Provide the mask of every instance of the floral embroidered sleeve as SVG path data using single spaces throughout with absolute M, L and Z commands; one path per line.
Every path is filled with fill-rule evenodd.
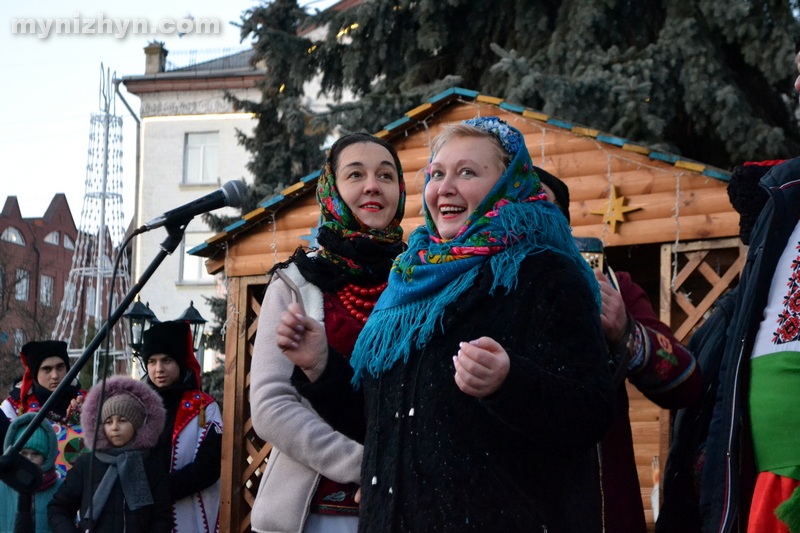
M 700 396 L 702 387 L 700 369 L 695 359 L 677 340 L 668 327 L 658 319 L 645 292 L 631 280 L 630 276 L 624 272 L 617 272 L 620 289 L 625 305 L 634 321 L 633 344 L 630 362 L 628 366 L 628 379 L 646 396 L 663 408 L 673 409 L 687 407 L 693 404 Z

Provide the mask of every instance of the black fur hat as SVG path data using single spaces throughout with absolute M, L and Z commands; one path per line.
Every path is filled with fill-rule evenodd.
M 66 365 L 68 371 L 70 367 L 69 357 L 67 350 L 67 342 L 49 340 L 48 341 L 30 342 L 23 346 L 20 353 L 24 358 L 25 365 L 30 369 L 32 377 L 35 381 L 39 368 L 44 360 L 50 357 L 58 357 L 62 359 Z
M 194 354 L 191 329 L 188 323 L 183 321 L 167 321 L 153 324 L 143 335 L 142 358 L 146 365 L 151 355 L 158 354 L 167 354 L 177 362 L 181 370 L 181 377 L 184 381 L 188 379 L 190 388 L 200 388 L 200 376 L 201 370 Z
M 740 238 L 744 244 L 749 245 L 751 231 L 769 197 L 767 192 L 759 184 L 760 180 L 780 161 L 766 161 L 755 163 L 748 163 L 735 167 L 731 175 L 727 190 L 730 201 L 735 210 L 740 214 Z
M 570 216 L 569 209 L 570 199 L 569 190 L 566 184 L 558 178 L 546 171 L 538 167 L 534 166 L 534 170 L 543 184 L 548 186 L 553 191 L 555 198 L 547 199 L 558 207 L 566 218 L 570 223 Z

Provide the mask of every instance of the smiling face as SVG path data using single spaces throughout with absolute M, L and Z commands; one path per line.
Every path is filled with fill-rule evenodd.
M 180 378 L 180 367 L 177 361 L 167 354 L 153 354 L 148 357 L 147 362 L 147 372 L 150 379 L 158 388 L 163 388 L 168 387 L 175 383 Z
M 454 238 L 467 220 L 497 183 L 505 170 L 500 158 L 499 147 L 489 139 L 477 137 L 454 137 L 446 142 L 435 155 L 430 167 L 430 179 L 425 188 L 425 199 L 428 210 L 441 238 L 446 239 Z
M 133 438 L 135 434 L 135 429 L 132 422 L 120 415 L 113 415 L 104 420 L 104 431 L 109 442 L 115 447 L 119 448 L 129 443 Z
M 364 225 L 377 230 L 384 230 L 393 219 L 397 210 L 400 196 L 399 173 L 392 156 L 388 150 L 376 143 L 365 142 L 349 145 L 342 149 L 338 156 L 335 169 L 335 185 L 342 199 L 352 212 Z
M 37 375 L 37 381 L 41 386 L 50 391 L 55 391 L 58 386 L 67 374 L 67 366 L 60 357 L 54 356 L 45 359 L 39 367 Z

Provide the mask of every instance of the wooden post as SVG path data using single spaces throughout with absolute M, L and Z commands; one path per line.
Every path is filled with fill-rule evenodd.
M 223 415 L 221 488 L 219 522 L 221 533 L 228 533 L 239 530 L 233 524 L 239 525 L 238 502 L 241 496 L 236 476 L 237 466 L 241 464 L 242 447 L 237 445 L 244 418 L 241 415 L 241 390 L 237 371 L 240 361 L 238 346 L 240 321 L 243 317 L 240 312 L 228 317 L 225 344 L 224 408 Z M 240 278 L 228 278 L 228 302 L 233 302 L 240 308 Z

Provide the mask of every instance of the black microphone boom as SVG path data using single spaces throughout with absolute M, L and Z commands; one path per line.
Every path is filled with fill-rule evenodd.
M 224 207 L 238 207 L 243 206 L 247 190 L 245 185 L 241 181 L 231 180 L 226 183 L 218 190 L 177 208 L 173 209 L 146 223 L 139 229 L 147 231 L 169 224 L 181 224 L 188 223 L 194 216 L 205 213 Z

